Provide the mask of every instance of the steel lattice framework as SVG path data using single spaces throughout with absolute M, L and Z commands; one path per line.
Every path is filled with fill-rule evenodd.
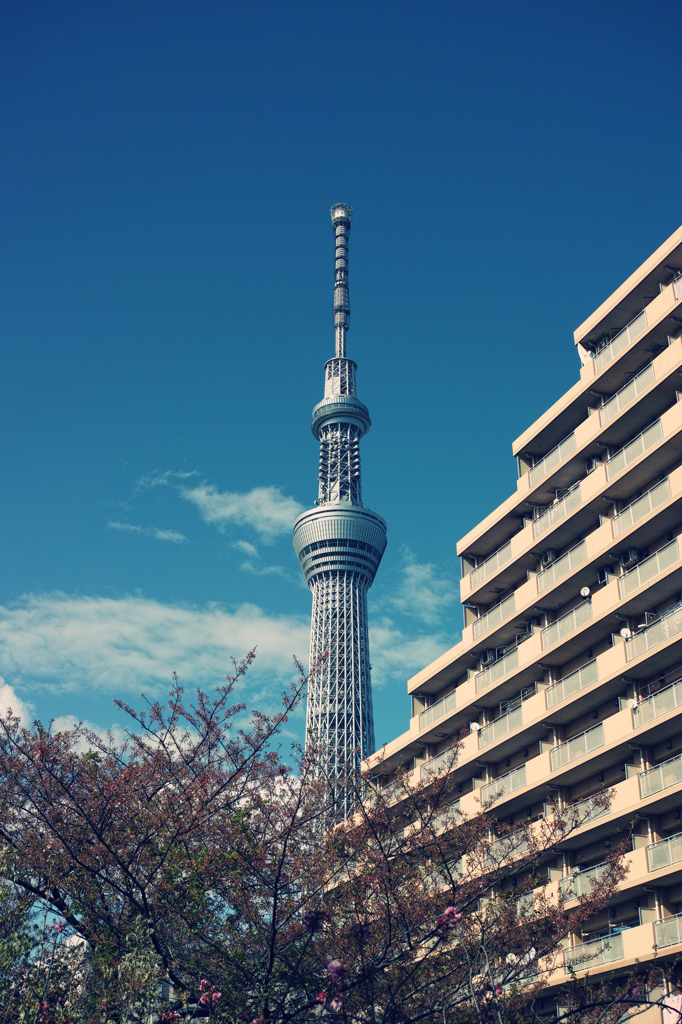
M 375 750 L 368 636 L 367 597 L 386 546 L 386 524 L 382 518 L 362 504 L 360 441 L 372 425 L 367 408 L 356 398 L 356 364 L 346 357 L 346 334 L 349 328 L 348 247 L 352 208 L 338 203 L 331 211 L 335 240 L 334 325 L 336 342 L 335 357 L 326 362 L 324 399 L 313 409 L 312 430 L 320 445 L 318 497 L 314 508 L 301 515 L 294 524 L 294 546 L 313 596 L 310 655 L 311 667 L 324 654 L 321 670 L 310 679 L 306 720 L 307 733 L 329 749 L 331 771 L 353 759 L 356 765 Z

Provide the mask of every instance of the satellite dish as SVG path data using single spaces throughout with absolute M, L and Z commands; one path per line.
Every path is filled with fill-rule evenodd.
M 469 725 L 471 732 L 475 732 L 479 731 L 481 727 L 480 726 L 478 722 L 470 722 Z
M 634 699 L 630 699 L 627 701 L 627 705 L 630 709 L 634 710 L 638 706 L 638 702 Z
M 626 639 L 630 638 L 632 634 L 630 629 L 626 627 L 623 627 L 620 632 L 620 635 L 625 639 Z
M 581 589 L 580 594 L 583 598 L 586 598 L 590 596 L 590 588 L 586 586 Z

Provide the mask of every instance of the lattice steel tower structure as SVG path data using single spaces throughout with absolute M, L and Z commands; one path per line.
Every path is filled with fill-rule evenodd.
M 305 729 L 330 750 L 330 768 L 332 772 L 353 757 L 357 765 L 375 749 L 368 637 L 367 592 L 374 579 L 386 545 L 386 524 L 382 518 L 362 504 L 360 457 L 360 441 L 372 425 L 367 408 L 356 396 L 356 363 L 346 357 L 346 335 L 349 328 L 348 247 L 352 209 L 343 203 L 330 208 L 335 240 L 335 274 L 333 312 L 335 336 L 335 356 L 326 362 L 324 398 L 313 409 L 312 430 L 320 445 L 318 497 L 314 508 L 302 514 L 294 524 L 294 546 L 313 597 L 310 656 L 312 667 L 320 654 L 327 654 L 319 674 L 310 679 Z

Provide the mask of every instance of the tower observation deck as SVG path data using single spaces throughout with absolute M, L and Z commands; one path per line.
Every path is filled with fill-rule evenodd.
M 357 765 L 375 749 L 368 637 L 367 597 L 386 546 L 386 524 L 382 518 L 362 504 L 360 441 L 371 427 L 369 412 L 356 395 L 356 363 L 346 357 L 346 335 L 349 328 L 348 249 L 352 207 L 338 203 L 330 209 L 335 239 L 335 274 L 333 311 L 335 335 L 335 356 L 326 362 L 324 398 L 313 409 L 312 432 L 320 444 L 318 491 L 315 507 L 299 516 L 294 525 L 294 547 L 313 597 L 311 628 L 310 663 L 312 667 L 320 655 L 326 654 L 320 669 L 309 682 L 305 731 L 329 750 L 331 772 L 351 760 Z

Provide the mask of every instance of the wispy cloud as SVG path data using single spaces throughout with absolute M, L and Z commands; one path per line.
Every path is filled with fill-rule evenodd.
M 407 634 L 400 630 L 390 618 L 386 617 L 370 627 L 370 646 L 372 666 L 372 685 L 381 686 L 391 682 L 404 683 L 413 675 L 433 661 L 452 646 L 452 641 L 444 633 L 436 633 L 416 635 Z
M 107 520 L 107 525 L 112 529 L 119 531 L 134 533 L 139 535 L 150 536 L 158 540 L 176 543 L 181 543 L 187 540 L 184 535 L 176 531 L 168 529 L 162 529 L 154 527 L 144 527 L 124 522 Z
M 221 492 L 213 485 L 204 483 L 192 488 L 180 487 L 179 491 L 182 497 L 196 506 L 205 522 L 215 526 L 223 532 L 230 526 L 248 526 L 256 532 L 264 543 L 272 543 L 276 538 L 290 532 L 296 518 L 304 509 L 296 500 L 283 494 L 278 487 L 259 487 L 245 493 L 231 492 Z
M 75 715 L 67 714 L 55 718 L 52 722 L 52 733 L 70 731 L 78 725 L 82 726 L 106 741 L 110 732 L 116 744 L 120 745 L 124 743 L 127 737 L 124 728 L 114 722 L 108 729 L 88 720 L 79 720 Z M 85 752 L 92 747 L 85 738 L 81 737 L 72 748 L 81 754 Z
M 244 540 L 238 540 L 232 543 L 232 547 L 241 551 L 252 558 L 259 558 L 260 556 L 257 547 L 253 544 Z
M 403 551 L 403 561 L 400 584 L 388 599 L 388 604 L 402 613 L 431 626 L 441 624 L 444 615 L 458 600 L 458 590 L 456 582 L 450 577 L 437 571 L 433 563 L 417 563 L 407 546 Z
M 231 657 L 240 658 L 255 645 L 259 649 L 255 669 L 248 679 L 255 696 L 260 693 L 267 701 L 280 692 L 283 682 L 291 678 L 293 653 L 304 659 L 309 645 L 309 620 L 307 616 L 269 615 L 256 606 L 245 604 L 231 610 L 218 605 L 166 604 L 136 596 L 113 598 L 71 596 L 58 594 L 29 595 L 10 606 L 0 606 L 0 670 L 11 685 L 21 692 L 39 685 L 55 692 L 103 691 L 112 695 L 167 690 L 173 670 L 177 672 L 183 684 L 209 686 L 221 682 L 231 667 Z
M 18 697 L 13 687 L 8 684 L 0 676 L 0 716 L 4 717 L 8 710 L 11 710 L 14 715 L 19 718 L 24 727 L 28 727 L 34 717 L 34 708 L 31 703 Z

